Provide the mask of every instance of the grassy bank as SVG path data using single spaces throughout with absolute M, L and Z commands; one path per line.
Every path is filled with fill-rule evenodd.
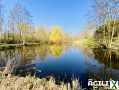
M 31 43 L 19 44 L 9 44 L 1 43 L 0 46 L 0 50 L 8 49 L 12 49 L 16 47 L 27 46 L 37 45 L 41 45 L 43 43 Z
M 60 85 L 56 85 L 55 82 L 56 81 L 52 78 L 48 79 L 43 78 L 45 79 L 41 79 L 29 76 L 23 77 L 13 76 L 9 76 L 11 77 L 1 77 L 0 80 L 0 90 L 81 90 L 81 88 L 79 86 L 78 80 L 76 80 L 72 81 L 72 89 L 70 84 L 66 84 L 62 83 Z

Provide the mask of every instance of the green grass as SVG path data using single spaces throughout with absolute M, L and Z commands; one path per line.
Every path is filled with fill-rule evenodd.
M 0 50 L 11 49 L 15 48 L 15 46 L 7 45 L 0 45 Z
M 34 45 L 32 46 L 37 45 L 41 45 L 41 43 L 27 43 L 23 45 L 24 44 L 7 44 L 3 43 L 3 45 L 1 42 L 0 46 L 0 50 L 13 49 L 17 47 L 26 46 L 30 46 Z

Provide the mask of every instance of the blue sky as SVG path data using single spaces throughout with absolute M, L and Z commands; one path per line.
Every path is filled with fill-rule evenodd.
M 16 2 L 18 2 L 22 4 L 31 14 L 33 17 L 33 23 L 37 25 L 46 26 L 50 28 L 55 25 L 59 25 L 65 32 L 73 33 L 77 33 L 81 31 L 87 22 L 89 17 L 88 17 L 91 12 L 90 11 L 92 3 L 93 0 L 3 0 L 4 12 L 4 13 L 7 18 L 9 14 L 9 10 L 11 10 Z

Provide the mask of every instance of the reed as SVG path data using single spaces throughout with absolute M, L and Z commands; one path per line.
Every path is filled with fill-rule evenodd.
M 79 85 L 78 80 L 73 80 L 72 83 L 72 88 L 71 86 L 68 82 L 68 84 L 62 83 L 60 85 L 56 85 L 55 83 L 55 79 L 51 77 L 49 80 L 44 78 L 42 79 L 30 76 L 22 77 L 15 76 L 11 76 L 9 77 L 1 78 L 0 81 L 0 90 L 81 90 L 81 87 Z

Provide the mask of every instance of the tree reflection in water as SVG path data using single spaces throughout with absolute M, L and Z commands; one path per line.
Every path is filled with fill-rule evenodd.
M 59 45 L 55 44 L 53 45 L 49 45 L 49 51 L 52 56 L 56 58 L 59 58 L 62 53 L 63 49 L 63 45 Z
M 35 60 L 36 57 L 39 57 L 41 61 L 42 60 L 45 60 L 46 56 L 47 58 L 48 52 L 55 58 L 61 57 L 60 56 L 62 52 L 63 48 L 63 46 L 61 45 L 43 45 L 37 46 L 37 44 L 34 48 L 34 46 L 25 46 L 13 49 L 6 50 L 0 51 L 0 65 L 1 69 L 4 67 L 6 67 L 10 69 L 7 71 L 12 72 L 13 68 L 15 67 L 19 67 L 21 64 L 21 66 L 25 65 L 23 66 L 27 65 L 26 66 L 30 64 L 31 64 L 33 60 Z M 26 68 L 28 67 L 24 67 Z
M 48 45 L 45 44 L 45 45 L 36 46 L 35 48 L 36 50 L 36 56 L 39 56 L 37 57 L 41 59 L 39 60 L 45 60 L 46 56 L 47 58 L 48 52 Z
M 116 69 L 117 71 L 119 68 L 119 55 L 118 55 L 113 51 L 109 49 L 98 49 L 96 48 L 92 49 L 84 48 L 79 50 L 80 52 L 75 52 L 80 54 L 82 53 L 82 56 L 78 55 L 80 56 L 76 56 L 74 51 L 75 51 L 74 49 L 78 50 L 77 48 L 77 47 L 68 46 L 60 45 L 52 44 L 54 45 L 46 45 L 26 46 L 13 49 L 6 50 L 0 51 L 0 67 L 4 67 L 7 66 L 5 73 L 6 72 L 13 72 L 25 75 L 26 74 L 30 72 L 32 74 L 34 74 L 35 70 L 35 64 L 33 64 L 33 62 L 38 56 L 38 60 L 45 62 L 49 64 L 46 60 L 50 59 L 49 56 L 50 54 L 54 59 L 52 60 L 55 60 L 63 56 L 65 57 L 62 58 L 65 58 L 60 60 L 64 62 L 66 61 L 64 59 L 67 58 L 73 58 L 73 55 L 77 57 L 76 59 L 81 57 L 81 60 L 83 56 L 83 58 L 85 61 L 84 65 L 88 70 L 83 72 L 88 72 L 89 76 L 92 75 L 94 75 L 98 78 L 103 77 L 110 79 L 109 78 L 114 76 L 114 78 L 119 78 L 119 77 L 115 77 L 118 76 Z M 69 62 L 71 62 L 73 62 L 69 60 L 71 59 L 67 60 L 67 65 L 69 65 L 68 63 L 70 63 L 72 66 L 73 67 L 72 63 Z M 93 63 L 95 59 L 96 60 L 96 64 L 95 65 L 90 63 L 91 62 L 93 61 Z M 66 54 L 68 51 L 69 55 L 68 57 L 68 53 L 67 56 L 66 56 L 63 55 L 65 51 Z M 79 60 L 80 59 L 76 60 L 75 59 L 74 64 L 76 61 L 80 63 Z M 55 62 L 57 63 L 61 62 L 59 61 Z M 72 51 L 73 49 L 73 53 Z M 80 61 L 82 62 L 82 60 Z M 93 77 L 95 76 L 91 76 Z M 74 66 L 75 68 L 75 65 Z M 77 71 L 77 68 L 76 69 Z
M 89 76 L 90 76 L 93 78 L 101 79 L 110 80 L 108 79 L 112 78 L 116 80 L 119 79 L 119 75 L 118 77 L 119 71 L 118 72 L 119 66 L 119 55 L 118 55 L 113 51 L 110 49 L 104 49 L 94 48 L 93 51 L 95 60 L 96 60 L 102 65 L 99 70 L 93 71 L 91 74 L 91 71 L 90 72 Z M 90 70 L 95 70 L 94 69 L 96 68 L 92 68 L 92 69 L 90 67 Z M 93 76 L 91 76 L 92 74 Z
M 100 63 L 104 63 L 106 67 L 110 68 L 119 69 L 119 55 L 116 55 L 116 53 L 110 49 L 95 49 L 97 48 L 93 49 L 94 54 L 96 61 L 97 59 Z

